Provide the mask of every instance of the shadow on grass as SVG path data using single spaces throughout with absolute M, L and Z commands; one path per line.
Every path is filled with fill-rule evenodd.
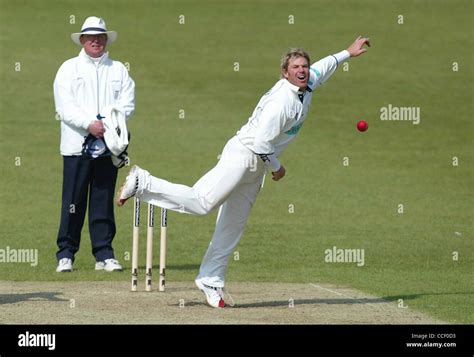
M 266 301 L 242 304 L 237 304 L 232 308 L 253 308 L 276 307 L 288 307 L 291 302 L 294 306 L 303 305 L 341 305 L 374 304 L 392 302 L 402 299 L 405 301 L 413 300 L 423 296 L 432 295 L 466 295 L 464 294 L 474 295 L 474 292 L 450 292 L 448 293 L 430 293 L 389 296 L 377 298 L 348 298 L 320 299 L 316 298 L 312 299 L 295 299 L 292 301 L 288 300 L 274 301 Z M 188 302 L 185 306 L 197 306 L 206 305 L 204 302 Z
M 398 301 L 399 299 L 406 300 L 412 300 L 425 296 L 431 296 L 452 295 L 474 295 L 474 292 L 437 292 L 435 293 L 430 293 L 408 294 L 404 295 L 386 296 L 381 298 L 385 299 L 385 300 L 390 302 L 394 301 Z
M 243 304 L 236 304 L 233 308 L 247 308 L 270 307 L 288 307 L 291 302 L 294 306 L 303 305 L 346 305 L 363 304 L 386 303 L 387 301 L 381 298 L 366 298 L 356 299 L 344 298 L 324 299 L 320 299 L 317 298 L 313 299 L 295 299 L 292 301 L 288 300 L 278 301 L 266 301 L 253 303 Z
M 362 304 L 383 303 L 388 302 L 380 298 L 373 298 L 351 299 L 342 298 L 340 299 L 296 299 L 292 302 L 294 306 L 303 305 L 345 305 Z M 288 307 L 291 301 L 287 300 L 283 300 L 281 301 L 264 301 L 252 303 L 238 304 L 238 303 L 232 308 L 253 308 L 276 307 Z M 196 306 L 207 305 L 203 302 L 196 302 L 187 302 L 185 306 Z M 177 306 L 179 304 L 172 304 Z
M 62 299 L 57 296 L 63 293 L 55 292 L 39 292 L 37 293 L 28 293 L 18 294 L 20 293 L 12 294 L 0 294 L 0 305 L 16 303 L 26 301 L 59 301 L 57 302 L 70 301 L 67 299 Z

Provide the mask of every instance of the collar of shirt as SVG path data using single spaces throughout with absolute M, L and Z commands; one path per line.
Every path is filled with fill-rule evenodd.
M 83 58 L 87 61 L 89 61 L 97 65 L 104 62 L 108 57 L 108 52 L 106 52 L 100 57 L 95 58 L 88 56 L 84 49 L 81 49 L 79 56 Z
M 307 88 L 305 90 L 301 90 L 299 87 L 294 85 L 287 80 L 285 78 L 285 81 L 290 90 L 294 92 L 299 96 L 303 96 L 305 93 L 306 92 L 312 92 L 311 88 L 308 85 Z
M 300 88 L 299 87 L 294 85 L 287 80 L 285 78 L 285 82 L 288 86 L 291 91 L 295 92 L 295 94 L 299 94 L 300 90 Z
M 297 94 L 299 95 L 303 95 L 307 92 L 312 92 L 311 88 L 309 87 L 308 87 L 304 90 L 300 90 L 298 87 L 298 91 Z

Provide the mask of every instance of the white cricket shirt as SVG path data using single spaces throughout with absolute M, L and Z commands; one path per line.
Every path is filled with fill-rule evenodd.
M 135 108 L 135 84 L 124 65 L 118 61 L 111 60 L 106 52 L 100 59 L 94 59 L 88 56 L 83 48 L 77 57 L 68 60 L 62 64 L 57 73 L 54 83 L 54 91 L 55 107 L 61 121 L 61 139 L 60 150 L 61 154 L 66 156 L 75 155 L 81 155 L 84 139 L 88 134 L 88 127 L 96 118 L 106 106 L 113 105 L 125 113 L 126 119 L 130 118 Z
M 351 56 L 346 49 L 336 54 L 328 56 L 311 65 L 309 72 L 308 88 L 303 92 L 284 78 L 280 80 L 261 98 L 248 121 L 236 134 L 242 144 L 266 161 L 266 156 L 270 160 L 272 171 L 276 171 L 280 168 L 280 164 L 276 158 L 285 150 L 289 143 L 295 139 L 307 116 L 311 102 L 314 89 L 323 84 L 334 72 L 339 64 L 347 60 Z

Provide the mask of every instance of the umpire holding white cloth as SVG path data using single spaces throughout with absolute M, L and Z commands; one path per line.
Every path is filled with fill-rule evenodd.
M 63 179 L 61 220 L 57 240 L 58 250 L 56 256 L 58 261 L 57 272 L 72 272 L 74 259 L 79 249 L 81 234 L 88 205 L 89 230 L 92 246 L 92 252 L 96 259 L 95 270 L 121 271 L 122 267 L 115 258 L 112 244 L 116 231 L 113 202 L 115 187 L 119 165 L 104 141 L 105 128 L 102 120 L 107 109 L 112 106 L 128 120 L 135 110 L 135 84 L 124 65 L 109 58 L 106 46 L 116 40 L 118 34 L 114 31 L 107 31 L 105 20 L 93 16 L 86 19 L 80 32 L 71 34 L 72 40 L 82 48 L 78 56 L 65 61 L 58 70 L 54 83 L 54 97 L 56 110 L 61 122 L 61 135 L 60 152 L 63 157 Z
M 240 240 L 252 206 L 257 196 L 267 169 L 271 172 L 273 181 L 278 181 L 285 176 L 285 168 L 279 161 L 278 157 L 296 137 L 306 120 L 314 91 L 327 80 L 336 70 L 339 64 L 366 51 L 365 44 L 369 45 L 369 39 L 360 37 L 347 49 L 311 64 L 309 55 L 303 49 L 291 49 L 283 58 L 281 68 L 281 79 L 261 98 L 247 123 L 227 142 L 217 165 L 204 175 L 191 187 L 173 183 L 151 175 L 148 171 L 135 166 L 131 170 L 118 194 L 117 205 L 122 205 L 131 197 L 135 196 L 148 203 L 179 212 L 198 215 L 204 215 L 219 207 L 216 226 L 211 242 L 203 259 L 198 276 L 195 281 L 198 288 L 203 291 L 210 306 L 220 308 L 225 306 L 225 279 L 229 258 Z

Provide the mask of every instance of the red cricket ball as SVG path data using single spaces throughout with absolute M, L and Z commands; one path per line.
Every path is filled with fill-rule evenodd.
M 366 131 L 368 128 L 368 123 L 366 121 L 362 120 L 357 123 L 357 129 L 362 132 Z

